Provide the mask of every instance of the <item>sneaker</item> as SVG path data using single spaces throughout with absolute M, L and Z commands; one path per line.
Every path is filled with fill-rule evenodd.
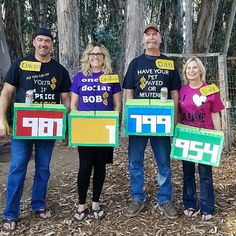
M 127 207 L 126 212 L 126 216 L 130 217 L 134 217 L 138 215 L 144 207 L 144 202 L 140 201 L 132 201 L 130 205 Z
M 166 218 L 170 219 L 174 219 L 178 218 L 178 214 L 176 210 L 172 204 L 171 202 L 166 202 L 168 203 L 160 204 L 162 205 L 158 204 L 157 205 L 161 212 L 163 212 Z

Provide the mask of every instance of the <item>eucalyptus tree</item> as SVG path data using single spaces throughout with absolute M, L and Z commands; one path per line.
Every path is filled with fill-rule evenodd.
M 6 73 L 10 66 L 11 60 L 10 61 L 10 56 L 8 48 L 6 41 L 4 29 L 3 25 L 2 16 L 0 13 L 0 46 L 1 44 L 0 51 L 0 86 L 3 82 L 2 78 L 3 79 Z
M 215 24 L 220 0 L 205 0 L 201 2 L 200 12 L 198 14 L 197 27 L 195 32 L 194 47 L 194 52 L 209 52 L 212 41 Z
M 56 4 L 57 6 L 57 26 L 58 30 L 59 48 L 59 58 L 60 62 L 66 67 L 71 77 L 78 70 L 79 56 L 79 24 L 78 5 L 77 0 L 57 0 Z
M 16 5 L 21 5 L 22 7 L 20 0 L 4 0 L 3 2 L 3 6 L 4 16 L 3 20 L 5 28 L 5 33 L 6 39 L 9 49 L 10 56 L 12 60 L 23 56 L 23 52 L 21 46 L 18 28 L 19 24 L 18 11 Z
M 228 36 L 229 46 L 227 53 L 230 56 L 236 56 L 236 18 L 231 16 L 235 11 L 235 0 L 226 0 L 224 1 L 220 1 L 219 9 L 218 11 L 213 38 L 214 39 L 211 46 L 211 51 L 214 52 L 223 52 L 224 50 L 226 38 L 227 34 Z M 230 27 L 231 31 L 227 33 L 228 27 Z M 232 27 L 229 26 L 231 25 Z

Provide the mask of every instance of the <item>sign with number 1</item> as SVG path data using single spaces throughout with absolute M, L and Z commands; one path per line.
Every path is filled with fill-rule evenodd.
M 73 110 L 69 115 L 69 145 L 74 146 L 118 146 L 119 128 L 119 112 L 115 111 L 79 111 Z

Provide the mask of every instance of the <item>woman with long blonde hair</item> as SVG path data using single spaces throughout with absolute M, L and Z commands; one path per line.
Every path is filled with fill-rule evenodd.
M 111 58 L 109 53 L 105 46 L 97 43 L 88 44 L 82 55 L 81 62 L 81 70 L 75 75 L 71 89 L 72 94 L 71 99 L 71 109 L 75 109 L 81 111 L 110 111 L 114 110 L 119 111 L 121 110 L 121 88 L 119 82 L 112 83 L 108 81 L 107 83 L 102 83 L 101 78 L 102 75 L 107 74 L 108 75 L 112 73 L 111 64 Z M 89 187 L 90 177 L 93 169 L 93 191 L 91 211 L 94 218 L 99 219 L 104 216 L 104 209 L 99 205 L 99 200 L 106 174 L 106 163 L 112 163 L 113 157 L 113 147 L 102 147 L 78 146 L 79 160 L 79 169 L 77 182 L 79 198 L 79 206 L 75 216 L 77 220 L 81 221 L 85 219 L 90 211 L 86 203 L 87 192 Z

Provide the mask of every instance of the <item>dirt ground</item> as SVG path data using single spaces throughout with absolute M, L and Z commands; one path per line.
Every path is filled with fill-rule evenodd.
M 78 166 L 78 158 L 76 148 L 69 148 L 64 146 L 61 142 L 57 142 L 53 157 L 51 164 L 51 176 L 48 189 L 47 198 L 47 206 L 53 211 L 53 217 L 47 220 L 41 220 L 31 212 L 30 197 L 33 175 L 34 177 L 34 163 L 33 158 L 29 163 L 21 205 L 21 214 L 16 231 L 11 235 L 24 236 L 37 235 L 50 236 L 54 235 L 61 236 L 73 235 L 78 236 L 93 235 L 116 236 L 134 236 L 170 235 L 175 236 L 189 235 L 193 236 L 202 235 L 227 235 L 231 236 L 236 235 L 236 170 L 235 155 L 236 151 L 233 147 L 230 153 L 224 153 L 220 167 L 214 169 L 214 180 L 216 200 L 216 212 L 212 221 L 206 222 L 201 222 L 199 214 L 194 218 L 188 219 L 182 215 L 182 168 L 181 161 L 177 160 L 172 160 L 173 177 L 173 191 L 174 189 L 173 201 L 179 213 L 179 218 L 175 220 L 169 220 L 165 218 L 156 207 L 155 193 L 157 189 L 156 184 L 156 176 L 155 165 L 152 153 L 149 146 L 146 152 L 145 161 L 145 172 L 146 180 L 145 187 L 147 195 L 146 207 L 138 217 L 132 218 L 127 218 L 123 213 L 125 208 L 130 201 L 129 192 L 129 180 L 127 170 L 127 139 L 121 139 L 119 148 L 115 148 L 115 155 L 114 164 L 107 166 L 107 177 L 102 194 L 101 203 L 105 206 L 106 217 L 101 220 L 95 220 L 91 217 L 81 223 L 74 220 L 74 213 L 78 205 L 76 182 Z M 6 147 L 0 141 L 0 213 L 4 209 L 5 202 L 6 178 L 10 162 L 10 154 Z M 88 204 L 91 204 L 91 191 L 89 191 L 88 198 Z M 3 235 L 3 233 L 0 225 L 0 235 Z

